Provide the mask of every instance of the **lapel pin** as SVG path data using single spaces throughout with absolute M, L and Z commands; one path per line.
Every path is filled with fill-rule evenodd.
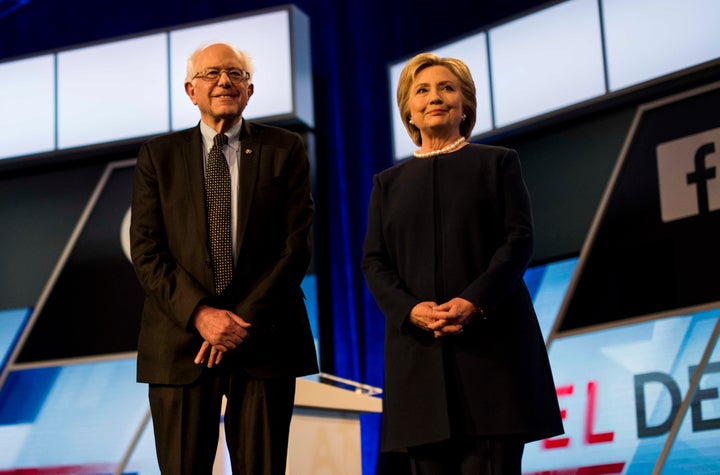
M 252 152 L 253 152 L 251 148 L 246 148 L 245 150 L 245 154 L 248 155 L 252 154 Z

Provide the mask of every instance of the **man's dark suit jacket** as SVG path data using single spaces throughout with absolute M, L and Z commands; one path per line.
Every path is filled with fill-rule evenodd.
M 533 249 L 533 227 L 529 197 L 524 183 L 517 154 L 506 148 L 470 144 L 455 152 L 437 158 L 413 158 L 374 176 L 362 265 L 369 288 L 386 318 L 383 449 L 395 449 L 445 440 L 458 433 L 479 436 L 515 435 L 526 441 L 557 435 L 563 431 L 553 380 L 544 344 L 529 294 L 522 278 Z M 407 321 L 411 308 L 423 301 L 443 302 L 459 296 L 483 309 L 486 315 L 465 327 L 463 334 L 436 339 Z
M 199 126 L 153 139 L 142 146 L 137 159 L 132 197 L 131 242 L 133 265 L 146 294 L 138 346 L 137 379 L 141 382 L 175 385 L 190 384 L 198 378 L 204 368 L 193 361 L 203 340 L 191 322 L 191 315 L 198 304 L 205 303 L 230 310 L 252 324 L 249 337 L 239 348 L 225 355 L 221 365 L 239 365 L 254 377 L 299 376 L 318 372 L 315 349 L 300 284 L 310 262 L 309 234 L 313 217 L 307 153 L 299 136 L 282 129 L 244 121 L 241 132 L 237 229 L 237 262 L 232 282 L 222 298 L 213 297 L 213 276 L 209 250 L 204 191 L 203 144 Z

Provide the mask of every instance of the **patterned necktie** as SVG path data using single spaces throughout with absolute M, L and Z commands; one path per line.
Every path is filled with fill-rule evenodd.
M 227 135 L 218 133 L 214 138 L 214 144 L 209 152 L 207 166 L 205 187 L 208 225 L 210 240 L 210 248 L 214 277 L 214 291 L 219 296 L 225 289 L 232 279 L 233 261 L 231 230 L 231 181 L 228 165 L 222 150 L 223 145 L 227 143 Z

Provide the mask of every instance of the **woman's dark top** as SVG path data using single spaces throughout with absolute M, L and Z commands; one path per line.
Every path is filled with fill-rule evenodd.
M 389 450 L 444 440 L 456 435 L 517 435 L 527 442 L 563 433 L 563 429 L 547 353 L 528 290 L 522 278 L 533 251 L 533 229 L 530 201 L 516 152 L 507 148 L 470 144 L 457 151 L 431 158 L 414 158 L 383 171 L 373 178 L 362 267 L 370 290 L 386 318 L 384 405 L 382 448 Z M 408 322 L 410 310 L 421 301 L 443 302 L 459 296 L 482 308 L 485 314 L 466 327 L 462 334 L 437 339 Z

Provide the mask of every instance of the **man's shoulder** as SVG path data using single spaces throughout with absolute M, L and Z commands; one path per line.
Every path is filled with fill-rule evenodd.
M 259 141 L 264 141 L 268 140 L 277 143 L 277 141 L 287 141 L 287 143 L 295 142 L 301 138 L 299 134 L 290 130 L 281 127 L 250 121 L 246 121 L 246 131 L 251 137 Z
M 191 128 L 167 133 L 150 138 L 144 143 L 150 147 L 158 147 L 179 146 L 190 142 L 194 139 L 200 138 L 199 128 L 196 126 Z

